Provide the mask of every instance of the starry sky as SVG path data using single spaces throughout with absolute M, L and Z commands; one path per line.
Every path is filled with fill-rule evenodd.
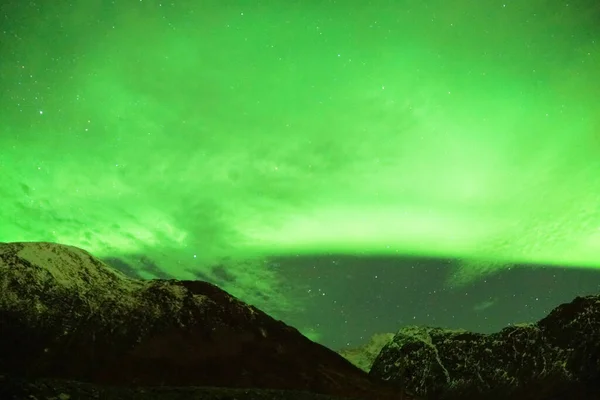
M 8 1 L 0 4 L 0 241 L 52 241 L 81 247 L 132 277 L 208 280 L 294 326 L 313 339 L 336 349 L 361 343 L 376 332 L 392 332 L 405 325 L 422 324 L 491 332 L 507 324 L 534 321 L 562 302 L 600 289 L 600 7 L 597 1 L 400 0 L 396 1 L 177 1 L 126 0 Z

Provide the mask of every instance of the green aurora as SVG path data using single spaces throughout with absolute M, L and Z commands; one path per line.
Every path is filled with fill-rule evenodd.
M 248 301 L 256 300 L 243 288 L 253 286 L 287 308 L 277 275 L 265 260 L 272 256 L 340 254 L 435 257 L 465 260 L 458 280 L 467 281 L 515 263 L 597 268 L 600 264 L 600 17 L 598 5 L 540 1 L 475 1 L 273 2 L 270 6 L 244 1 L 167 2 L 147 1 L 102 2 L 80 0 L 8 5 L 0 34 L 0 241 L 53 241 L 82 247 L 99 257 L 118 258 L 135 265 L 141 254 L 173 277 L 193 280 L 195 271 L 223 262 L 238 281 L 232 291 Z

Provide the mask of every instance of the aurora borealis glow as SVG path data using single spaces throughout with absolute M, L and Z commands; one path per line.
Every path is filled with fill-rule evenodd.
M 286 295 L 290 286 L 268 260 L 273 257 L 372 256 L 455 259 L 461 266 L 448 281 L 467 284 L 514 263 L 592 269 L 600 266 L 600 10 L 595 2 L 442 1 L 304 2 L 188 1 L 72 1 L 2 4 L 0 38 L 0 241 L 54 241 L 81 247 L 104 259 L 119 260 L 149 279 L 164 274 L 182 279 L 227 277 L 224 287 L 245 300 L 281 311 L 297 309 L 300 301 Z

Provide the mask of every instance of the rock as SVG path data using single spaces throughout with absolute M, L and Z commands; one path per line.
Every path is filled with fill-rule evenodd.
M 392 340 L 395 335 L 394 333 L 381 333 L 373 335 L 370 339 L 369 342 L 362 346 L 340 350 L 338 353 L 348 360 L 353 364 L 368 373 L 374 361 L 379 354 L 382 348 Z
M 308 391 L 321 394 L 369 399 L 409 399 L 401 391 L 368 375 L 334 352 L 309 340 L 293 328 L 240 301 L 212 284 L 200 281 L 157 280 L 145 281 L 129 279 L 79 248 L 49 243 L 0 243 L 0 374 L 23 377 L 31 381 L 40 377 L 87 382 L 92 384 L 133 387 L 140 386 L 203 386 Z
M 113 400 L 263 400 L 343 400 L 348 398 L 335 397 L 302 391 L 259 389 L 240 389 L 205 387 L 137 387 L 105 386 L 73 381 L 49 379 L 28 379 L 0 376 L 0 400 L 21 400 L 25 399 L 40 400 L 88 400 L 92 399 Z
M 511 326 L 492 334 L 485 334 L 426 327 L 410 327 L 401 329 L 389 344 L 384 347 L 372 366 L 370 375 L 398 384 L 409 392 L 430 399 L 516 399 L 538 400 L 581 399 L 600 399 L 600 296 L 577 297 L 573 302 L 559 306 L 546 317 L 536 323 Z

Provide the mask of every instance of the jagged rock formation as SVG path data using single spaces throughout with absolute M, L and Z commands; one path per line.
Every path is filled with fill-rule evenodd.
M 484 399 L 488 400 L 501 399 L 553 400 L 564 399 L 600 399 L 600 296 L 577 297 L 573 302 L 559 306 L 543 319 L 536 323 L 508 327 L 497 333 L 484 334 L 423 327 L 402 328 L 389 344 L 384 347 L 372 366 L 370 374 L 388 381 L 395 382 L 411 392 L 428 399 Z
M 353 364 L 366 372 L 369 372 L 376 358 L 379 354 L 382 348 L 390 342 L 396 334 L 392 333 L 380 333 L 374 335 L 370 338 L 369 342 L 364 345 L 359 347 L 340 350 L 338 353 L 348 360 Z
M 80 249 L 51 243 L 0 243 L 0 375 L 10 375 L 10 382 L 25 378 L 29 383 L 38 378 L 55 378 L 87 382 L 98 385 L 137 386 L 207 386 L 310 391 L 314 393 L 370 399 L 408 399 L 401 392 L 368 375 L 334 352 L 307 339 L 295 329 L 238 300 L 211 284 L 199 281 L 142 281 L 129 279 Z

